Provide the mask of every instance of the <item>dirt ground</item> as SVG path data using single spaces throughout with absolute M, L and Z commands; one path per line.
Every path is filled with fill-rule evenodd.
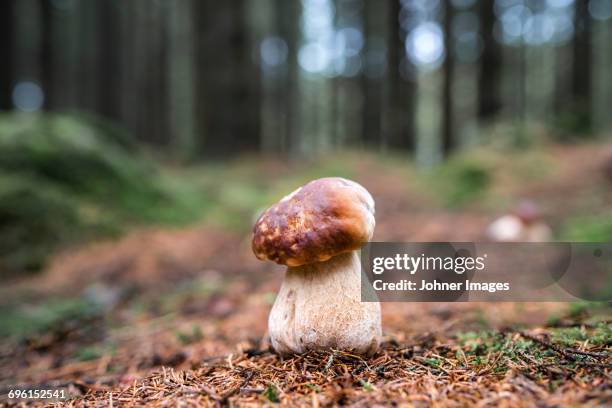
M 266 337 L 267 315 L 283 277 L 283 268 L 256 260 L 250 249 L 249 232 L 230 232 L 209 223 L 183 229 L 139 229 L 116 241 L 92 244 L 58 254 L 41 277 L 14 283 L 0 290 L 5 301 L 35 301 L 42 298 L 78 297 L 96 305 L 90 312 L 77 314 L 36 335 L 0 343 L 0 394 L 4 395 L 18 383 L 21 389 L 60 387 L 71 394 L 68 406 L 212 405 L 361 406 L 391 405 L 410 406 L 608 406 L 612 405 L 610 310 L 555 303 L 391 303 L 383 305 L 384 341 L 380 351 L 369 359 L 337 351 L 314 353 L 283 359 L 271 351 Z M 435 195 L 411 175 L 373 159 L 364 161 L 354 178 L 368 188 L 376 200 L 377 219 L 376 240 L 417 241 L 482 241 L 487 224 L 520 197 L 538 201 L 553 229 L 572 214 L 583 212 L 591 205 L 609 213 L 612 208 L 610 188 L 601 172 L 604 151 L 591 145 L 579 148 L 554 148 L 546 158 L 556 164 L 552 173 L 543 177 L 524 177 L 520 182 L 506 177 L 517 164 L 499 160 L 500 174 L 492 188 L 493 200 L 473 202 L 459 210 L 440 207 Z M 279 167 L 269 166 L 269 173 L 277 172 Z

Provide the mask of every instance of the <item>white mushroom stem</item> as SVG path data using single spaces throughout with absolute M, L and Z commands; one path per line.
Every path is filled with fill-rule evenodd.
M 372 354 L 378 347 L 381 334 L 381 321 L 380 304 L 376 302 L 361 302 L 361 263 L 356 251 L 335 256 L 327 261 L 295 267 L 288 267 L 285 279 L 269 316 L 269 332 L 274 349 L 281 354 L 302 353 L 308 350 L 322 350 L 331 349 L 350 350 L 362 354 Z

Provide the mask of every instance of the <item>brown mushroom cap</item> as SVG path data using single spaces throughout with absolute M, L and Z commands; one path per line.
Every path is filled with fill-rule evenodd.
M 253 229 L 252 249 L 258 259 L 271 261 L 290 266 L 298 266 L 311 263 L 325 261 L 338 254 L 358 249 L 372 237 L 375 223 L 374 218 L 374 201 L 366 189 L 355 182 L 341 178 L 322 178 L 310 182 L 293 192 L 265 211 L 258 219 Z

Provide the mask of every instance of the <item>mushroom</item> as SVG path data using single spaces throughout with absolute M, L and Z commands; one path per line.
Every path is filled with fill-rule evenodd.
M 269 334 L 273 348 L 280 354 L 303 353 L 310 350 L 349 350 L 361 354 L 372 354 L 377 350 L 381 333 L 381 321 L 380 304 L 376 302 L 361 302 L 361 264 L 358 252 L 363 243 L 371 239 L 375 224 L 373 199 L 366 189 L 353 181 L 341 178 L 322 178 L 310 182 L 296 190 L 265 211 L 258 219 L 253 230 L 252 249 L 258 259 L 269 260 L 287 266 L 286 276 L 270 313 L 268 322 Z
M 552 237 L 552 232 L 549 226 L 543 220 L 538 206 L 533 202 L 528 200 L 522 200 L 513 212 L 513 213 L 502 216 L 490 224 L 487 230 L 487 236 L 495 242 L 548 242 Z

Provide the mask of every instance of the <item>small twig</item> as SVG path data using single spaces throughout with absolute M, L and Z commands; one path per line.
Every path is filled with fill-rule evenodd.
M 243 387 L 239 389 L 241 393 L 261 393 L 265 391 L 267 389 L 263 388 L 245 387 Z
M 561 375 L 567 378 L 570 375 L 564 369 L 564 365 L 556 363 L 552 364 L 541 363 L 526 353 L 522 351 L 517 351 L 517 353 L 521 358 L 525 362 L 532 365 L 538 369 L 546 372 L 550 376 L 559 376 Z M 528 373 L 524 370 L 520 370 L 524 374 Z
M 589 362 L 575 361 L 574 364 L 585 367 L 590 367 L 606 369 L 612 369 L 612 364 L 599 363 L 595 362 Z
M 325 366 L 325 370 L 328 370 L 331 366 L 333 362 L 334 358 L 334 353 L 331 353 Z
M 596 358 L 605 358 L 609 357 L 605 354 L 603 353 L 592 352 L 588 351 L 584 351 L 573 349 L 568 349 L 571 353 L 576 354 L 588 356 Z

